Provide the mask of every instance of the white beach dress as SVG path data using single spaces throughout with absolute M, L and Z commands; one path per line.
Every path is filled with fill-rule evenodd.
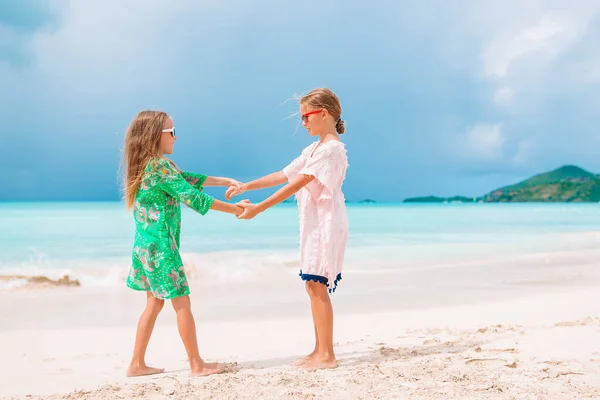
M 314 180 L 309 183 L 296 193 L 300 224 L 300 275 L 303 280 L 311 280 L 325 284 L 331 292 L 335 291 L 341 275 L 349 229 L 348 219 L 342 186 L 348 165 L 345 145 L 341 141 L 334 140 L 323 143 L 316 142 L 305 148 L 300 156 L 291 162 L 283 171 L 289 182 L 301 174 L 314 176 Z

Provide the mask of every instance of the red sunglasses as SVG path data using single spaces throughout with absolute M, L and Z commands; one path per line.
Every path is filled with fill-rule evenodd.
M 320 109 L 322 110 L 317 110 L 306 113 L 302 115 L 302 120 L 303 122 L 307 122 L 308 120 L 308 116 L 322 112 L 324 110 Z

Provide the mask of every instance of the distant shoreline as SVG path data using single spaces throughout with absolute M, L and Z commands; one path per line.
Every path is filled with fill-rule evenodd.
M 600 175 L 592 173 L 574 165 L 565 165 L 554 170 L 536 175 L 517 183 L 495 189 L 482 196 L 473 197 L 465 196 L 459 196 L 443 197 L 434 195 L 405 198 L 402 203 L 593 203 L 600 203 Z

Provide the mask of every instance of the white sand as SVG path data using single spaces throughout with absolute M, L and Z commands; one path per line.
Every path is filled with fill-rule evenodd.
M 18 290 L 0 295 L 0 398 L 11 399 L 273 399 L 600 399 L 600 285 L 597 265 L 589 259 L 556 263 L 546 256 L 543 264 L 529 258 L 526 264 L 496 265 L 484 276 L 481 265 L 468 268 L 402 272 L 365 276 L 346 274 L 339 292 L 334 295 L 336 352 L 341 365 L 337 369 L 306 372 L 290 364 L 313 349 L 313 330 L 308 301 L 299 281 L 285 273 L 274 284 L 238 283 L 224 287 L 194 286 L 192 295 L 202 356 L 207 360 L 234 363 L 229 373 L 205 378 L 189 378 L 184 350 L 177 332 L 172 310 L 167 306 L 161 314 L 148 351 L 148 364 L 168 369 L 165 374 L 131 379 L 123 377 L 133 346 L 135 324 L 143 306 L 143 294 L 123 289 L 66 288 L 42 290 Z

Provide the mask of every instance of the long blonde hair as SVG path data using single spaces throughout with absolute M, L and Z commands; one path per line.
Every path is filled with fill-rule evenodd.
M 146 165 L 153 158 L 160 157 L 160 144 L 163 127 L 165 122 L 169 117 L 167 113 L 161 111 L 145 110 L 138 113 L 130 124 L 127 130 L 124 143 L 123 156 L 122 160 L 123 164 L 124 199 L 128 209 L 132 208 L 134 203 L 136 194 L 140 186 Z

